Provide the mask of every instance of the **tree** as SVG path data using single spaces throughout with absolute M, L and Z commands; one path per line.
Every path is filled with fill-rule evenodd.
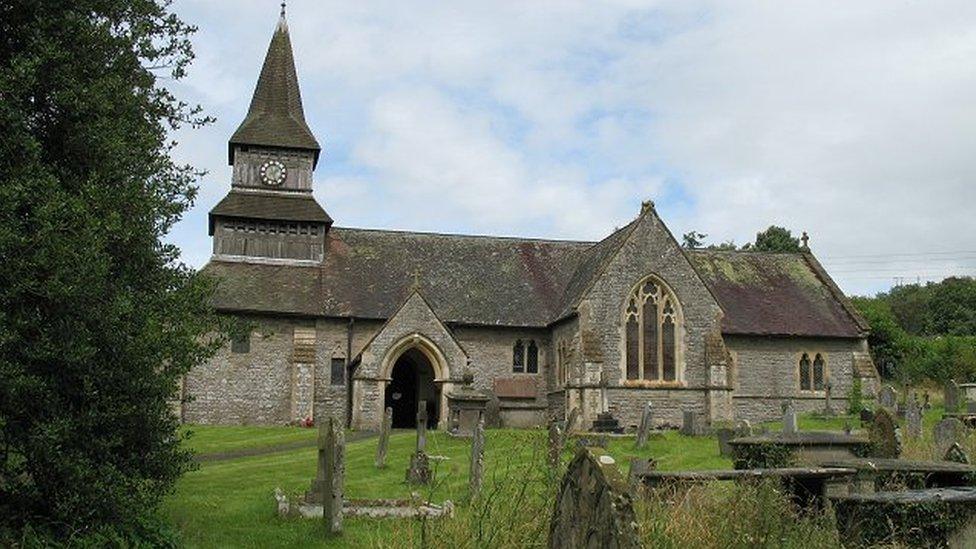
M 180 78 L 192 57 L 189 37 L 193 30 L 170 12 L 168 0 L 0 0 L 0 271 L 0 545 L 14 544 L 30 534 L 51 541 L 89 539 L 92 544 L 166 543 L 153 519 L 157 503 L 192 461 L 181 443 L 170 404 L 182 375 L 208 357 L 219 340 L 208 337 L 218 326 L 208 306 L 213 286 L 178 262 L 179 251 L 162 239 L 193 201 L 198 173 L 171 160 L 168 132 L 181 126 L 208 122 L 161 86 L 161 78 Z
M 697 249 L 702 247 L 704 239 L 708 236 L 706 234 L 694 231 L 691 231 L 682 235 L 682 246 L 687 249 Z
M 927 309 L 927 317 L 925 323 L 925 331 L 932 335 L 952 335 L 959 336 L 976 335 L 976 280 L 968 277 L 949 277 L 937 284 L 929 284 L 930 297 Z
M 851 301 L 867 321 L 870 327 L 870 333 L 868 341 L 873 361 L 878 368 L 881 374 L 887 377 L 896 377 L 911 351 L 910 337 L 898 323 L 889 305 L 881 298 L 859 297 L 853 297 Z
M 757 233 L 755 243 L 751 245 L 744 246 L 743 249 L 765 252 L 800 252 L 802 249 L 799 238 L 793 237 L 790 230 L 778 226 L 772 225 L 764 231 Z

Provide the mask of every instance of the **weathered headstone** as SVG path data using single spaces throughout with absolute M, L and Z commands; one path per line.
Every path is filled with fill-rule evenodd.
M 386 407 L 377 446 L 377 450 L 375 460 L 375 467 L 380 468 L 384 468 L 389 444 L 389 438 L 392 425 L 392 407 Z
M 696 436 L 700 434 L 700 430 L 697 411 L 689 410 L 685 410 L 683 413 L 683 421 L 680 433 L 687 436 Z
M 783 406 L 783 434 L 794 434 L 798 432 L 797 414 L 792 401 L 787 401 Z
M 627 484 L 611 456 L 599 450 L 585 448 L 578 451 L 562 479 L 550 525 L 549 548 L 601 548 L 632 549 L 641 547 L 637 527 L 637 521 Z
M 484 449 L 485 437 L 484 414 L 481 414 L 473 432 L 470 469 L 469 476 L 469 492 L 472 498 L 476 496 L 480 493 L 482 484 L 484 461 Z
M 646 446 L 652 426 L 652 410 L 651 405 L 649 402 L 645 404 L 638 429 L 636 437 L 636 449 L 642 449 Z
M 889 384 L 883 387 L 879 393 L 878 398 L 878 404 L 883 407 L 894 412 L 897 406 L 897 391 Z
M 550 467 L 554 468 L 558 467 L 563 447 L 563 442 L 562 431 L 558 423 L 555 419 L 551 419 L 549 423 L 548 432 L 548 459 Z
M 729 442 L 736 437 L 735 429 L 727 428 L 720 428 L 715 431 L 718 442 L 720 455 L 726 457 L 732 456 L 732 447 Z
M 604 434 L 599 434 L 595 435 L 578 437 L 576 447 L 578 448 L 595 447 L 606 449 L 608 446 L 608 437 Z
M 965 464 L 969 464 L 970 462 L 967 454 L 959 443 L 953 443 L 946 452 L 944 456 L 944 460 L 947 461 Z
M 747 437 L 748 436 L 753 436 L 753 427 L 751 423 L 748 419 L 743 419 L 736 422 L 735 433 L 735 438 Z
M 577 407 L 573 407 L 570 411 L 567 418 L 564 430 L 565 434 L 571 433 L 576 427 L 580 414 L 580 409 Z
M 406 480 L 412 484 L 428 484 L 431 480 L 432 475 L 430 467 L 429 458 L 426 453 L 426 440 L 427 418 L 426 401 L 421 400 L 419 404 L 417 416 L 417 432 L 416 451 L 412 454 L 410 464 L 406 474 Z
M 316 478 L 313 480 L 311 488 L 305 498 L 307 503 L 321 503 L 323 507 L 323 515 L 327 530 L 331 533 L 341 533 L 342 524 L 343 481 L 344 473 L 344 434 L 341 426 L 335 418 L 330 417 L 320 424 L 318 436 L 318 457 Z
M 960 401 L 960 390 L 957 383 L 951 379 L 945 384 L 944 391 L 944 405 L 946 413 L 958 413 Z
M 967 414 L 976 414 L 976 401 L 973 401 L 967 400 L 965 409 Z
M 825 385 L 825 407 L 823 413 L 827 416 L 834 416 L 834 411 L 832 407 L 832 382 L 828 380 Z
M 872 457 L 887 458 L 895 458 L 899 457 L 902 448 L 900 431 L 894 418 L 888 409 L 882 408 L 875 412 L 874 420 L 869 428 L 869 440 L 871 447 Z
M 921 406 L 914 394 L 913 397 L 906 402 L 906 433 L 908 437 L 915 439 L 921 437 L 922 427 L 922 411 Z
M 947 450 L 954 444 L 962 440 L 966 434 L 966 427 L 959 419 L 952 417 L 941 420 L 933 429 L 933 439 L 937 449 L 938 455 L 944 455 Z

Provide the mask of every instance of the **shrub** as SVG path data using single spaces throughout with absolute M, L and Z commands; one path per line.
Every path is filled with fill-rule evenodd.
M 863 398 L 864 400 L 862 380 L 859 377 L 855 376 L 847 395 L 848 403 L 848 413 L 851 415 L 857 416 L 864 408 Z

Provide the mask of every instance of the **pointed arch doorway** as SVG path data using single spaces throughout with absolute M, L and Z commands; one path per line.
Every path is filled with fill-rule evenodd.
M 386 386 L 383 406 L 391 408 L 393 413 L 392 428 L 415 428 L 418 405 L 421 401 L 425 401 L 427 406 L 428 428 L 437 428 L 440 413 L 441 389 L 440 384 L 435 383 L 436 376 L 434 366 L 426 354 L 416 347 L 411 347 L 399 355 L 393 364 L 390 374 L 390 379 Z

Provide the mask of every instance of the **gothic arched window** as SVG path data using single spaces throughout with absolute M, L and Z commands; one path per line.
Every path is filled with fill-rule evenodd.
M 800 389 L 803 390 L 808 391 L 812 390 L 812 379 L 811 362 L 807 353 L 804 353 L 801 357 L 799 363 L 799 369 Z
M 538 373 L 538 348 L 534 340 L 530 340 L 527 350 L 526 359 L 526 373 Z
M 661 282 L 652 277 L 637 286 L 628 298 L 624 316 L 625 360 L 626 380 L 660 381 L 671 382 L 680 380 L 678 336 L 681 323 L 678 301 L 672 292 Z
M 825 387 L 825 362 L 823 357 L 819 352 L 815 357 L 813 363 L 813 389 L 817 391 L 822 391 Z
M 524 347 L 521 339 L 515 341 L 513 348 L 513 372 L 519 373 L 524 372 Z

